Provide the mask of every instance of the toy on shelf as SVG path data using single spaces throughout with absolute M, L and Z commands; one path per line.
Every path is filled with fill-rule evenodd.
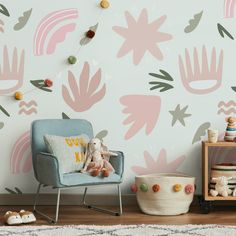
M 228 185 L 228 181 L 232 179 L 232 177 L 231 177 L 219 176 L 221 177 L 213 178 L 211 179 L 216 183 L 215 188 L 215 190 L 213 189 L 210 190 L 210 194 L 214 197 L 217 197 L 215 196 L 220 195 L 224 197 L 228 197 L 227 196 L 232 194 L 232 190 L 230 189 Z
M 228 122 L 224 138 L 224 140 L 229 142 L 233 142 L 236 137 L 236 124 L 235 126 L 236 118 L 234 117 L 228 117 L 224 120 L 226 120 L 226 122 Z

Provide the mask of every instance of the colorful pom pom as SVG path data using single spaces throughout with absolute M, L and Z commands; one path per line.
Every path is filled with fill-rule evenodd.
M 160 185 L 156 184 L 155 183 L 152 187 L 153 192 L 158 192 L 160 189 Z
M 14 98 L 17 100 L 22 100 L 23 98 L 23 93 L 19 91 L 17 91 L 16 93 L 15 91 Z
M 182 185 L 180 184 L 175 184 L 173 187 L 174 192 L 178 192 L 182 190 Z
M 71 64 L 75 64 L 77 62 L 77 58 L 74 56 L 69 56 L 68 59 L 68 63 Z
M 48 87 L 52 87 L 53 85 L 53 81 L 49 79 L 45 79 L 44 81 L 44 85 Z
M 107 0 L 103 0 L 100 2 L 100 6 L 104 9 L 105 9 L 109 8 L 110 4 Z
M 132 184 L 130 189 L 131 189 L 132 192 L 135 193 L 138 191 L 137 185 L 136 184 Z
M 190 194 L 194 192 L 194 186 L 190 184 L 189 184 L 185 186 L 185 192 L 186 194 Z
M 92 30 L 88 30 L 86 34 L 86 37 L 91 39 L 95 36 L 95 32 Z
M 148 186 L 146 184 L 142 183 L 140 186 L 140 190 L 144 192 L 147 192 L 148 190 Z

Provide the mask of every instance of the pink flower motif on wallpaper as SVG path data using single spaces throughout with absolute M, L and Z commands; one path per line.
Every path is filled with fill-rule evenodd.
M 6 46 L 4 46 L 3 53 L 3 58 L 2 65 L 0 65 L 0 95 L 11 93 L 15 91 L 21 87 L 23 85 L 24 73 L 25 53 L 23 49 L 18 57 L 18 52 L 16 48 L 14 48 L 13 54 L 12 58 L 9 59 L 9 55 L 8 50 Z
M 160 49 L 158 44 L 172 39 L 172 35 L 158 31 L 159 29 L 166 20 L 166 16 L 164 15 L 152 22 L 148 24 L 148 13 L 146 9 L 143 9 L 137 21 L 135 19 L 127 10 L 125 13 L 127 23 L 127 27 L 114 26 L 113 29 L 116 33 L 123 37 L 125 40 L 116 57 L 122 57 L 131 51 L 133 51 L 133 62 L 135 65 L 139 64 L 145 53 L 147 50 L 153 56 L 159 60 L 163 60 L 163 55 Z
M 168 173 L 173 172 L 177 172 L 177 170 L 179 167 L 184 161 L 186 157 L 184 155 L 176 158 L 175 160 L 168 163 L 167 161 L 167 157 L 166 150 L 164 149 L 162 149 L 157 157 L 155 158 L 150 155 L 148 151 L 144 151 L 144 158 L 146 166 L 146 167 L 139 166 L 135 166 L 131 167 L 132 171 L 139 175 L 157 173 L 164 172 Z
M 71 71 L 68 72 L 68 76 L 69 88 L 68 88 L 64 85 L 62 85 L 62 93 L 64 100 L 74 111 L 79 112 L 86 111 L 96 103 L 100 101 L 105 95 L 106 91 L 106 85 L 104 84 L 101 89 L 98 90 L 101 80 L 101 69 L 97 70 L 97 71 L 92 77 L 89 81 L 90 71 L 88 62 L 85 62 L 83 69 L 80 76 L 79 85 L 79 87 L 75 77 Z
M 234 12 L 236 0 L 224 0 L 224 17 L 226 18 L 230 18 L 234 17 Z
M 222 82 L 223 62 L 223 50 L 221 50 L 218 59 L 216 55 L 216 50 L 217 49 L 213 48 L 211 53 L 211 57 L 209 61 L 208 60 L 207 52 L 205 46 L 202 47 L 201 59 L 199 58 L 197 49 L 194 48 L 192 61 L 191 60 L 188 49 L 185 49 L 185 56 L 183 59 L 179 54 L 179 68 L 182 81 L 183 85 L 184 85 L 185 89 L 191 93 L 198 94 L 206 94 L 214 91 L 220 87 Z
M 125 135 L 125 139 L 129 139 L 135 135 L 138 131 L 146 125 L 146 134 L 148 135 L 151 133 L 155 126 L 158 120 L 161 106 L 161 99 L 159 96 L 141 95 L 128 95 L 120 98 L 120 102 L 125 106 L 125 108 L 122 113 L 129 114 L 128 116 L 123 122 L 124 126 L 133 123 Z
M 27 131 L 18 138 L 13 147 L 11 154 L 10 162 L 11 172 L 14 174 L 18 174 L 22 172 L 26 173 L 32 170 L 32 158 L 30 146 L 30 131 Z
M 76 27 L 76 23 L 67 23 L 68 19 L 70 21 L 78 18 L 78 10 L 74 8 L 70 8 L 72 9 L 65 9 L 57 11 L 55 11 L 45 16 L 40 22 L 37 27 L 34 37 L 34 55 L 38 56 L 43 55 L 46 50 L 46 54 L 53 54 L 56 49 L 57 44 L 64 42 L 67 34 L 74 31 Z M 49 45 L 44 45 L 47 43 Z

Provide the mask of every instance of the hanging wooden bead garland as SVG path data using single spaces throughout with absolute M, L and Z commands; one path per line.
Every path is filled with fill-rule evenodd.
M 50 91 L 52 90 L 44 88 L 47 87 L 52 87 L 53 85 L 53 81 L 50 79 L 47 79 L 43 80 L 32 80 L 30 81 L 32 85 L 33 85 L 37 88 L 48 92 L 52 92 Z M 24 92 L 24 93 L 20 91 L 16 91 L 13 96 L 14 96 L 15 100 L 22 100 L 24 96 L 24 94 L 34 91 L 34 89 L 31 89 L 31 90 Z M 95 30 L 89 29 L 85 34 L 85 35 L 88 39 L 92 39 L 95 36 L 96 32 L 97 25 L 93 27 L 95 27 Z M 110 4 L 108 0 L 104 0 L 100 1 L 100 7 L 104 9 L 106 9 L 110 7 Z M 72 55 L 67 58 L 67 62 L 72 65 L 77 63 L 77 57 L 73 55 Z M 12 96 L 11 94 L 10 96 Z

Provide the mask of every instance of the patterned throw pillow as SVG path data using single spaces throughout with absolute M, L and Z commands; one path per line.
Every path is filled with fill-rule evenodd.
M 83 167 L 85 160 L 85 154 L 87 143 L 89 142 L 89 138 L 87 135 L 83 134 L 82 135 L 76 136 L 66 137 L 50 135 L 45 135 L 44 137 L 44 141 L 47 147 L 49 153 L 53 154 L 58 160 L 59 163 L 60 173 L 68 173 L 76 171 L 78 171 Z

